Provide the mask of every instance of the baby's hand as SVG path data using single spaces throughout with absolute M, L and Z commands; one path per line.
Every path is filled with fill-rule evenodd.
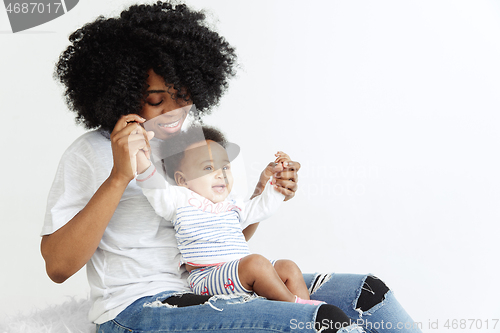
M 286 167 L 288 162 L 291 161 L 290 157 L 285 153 L 281 151 L 279 151 L 275 154 L 276 158 L 275 161 L 268 164 L 268 165 L 264 171 L 263 170 L 262 176 L 266 178 L 266 181 L 270 179 L 271 177 L 276 176 L 276 174 L 283 171 Z
M 274 169 L 274 172 L 275 174 L 282 171 L 287 167 L 287 163 L 292 160 L 290 158 L 285 152 L 279 151 L 274 155 L 278 158 L 273 162 L 277 164 L 276 165 Z
M 142 150 L 139 150 L 136 156 L 137 166 L 137 174 L 140 174 L 144 172 L 148 169 L 151 164 L 150 160 L 149 159 L 149 151 L 146 153 L 148 153 L 147 156 L 145 151 L 141 149 Z
M 136 156 L 137 169 L 137 174 L 140 174 L 147 170 L 151 164 L 150 159 L 150 152 L 149 148 L 145 149 L 139 149 Z M 154 132 L 149 131 L 151 132 L 147 132 L 147 135 L 148 141 L 152 139 L 154 135 Z
M 276 190 L 284 195 L 286 201 L 293 197 L 295 192 L 297 189 L 297 172 L 300 167 L 300 163 L 291 161 L 290 157 L 285 153 L 279 150 L 275 155 L 276 159 L 268 164 L 268 165 L 261 174 L 259 181 L 256 187 L 252 198 L 261 194 L 270 178 L 272 177 L 271 183 Z

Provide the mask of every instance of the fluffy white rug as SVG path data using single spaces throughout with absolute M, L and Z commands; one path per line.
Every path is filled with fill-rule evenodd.
M 89 300 L 85 299 L 79 300 L 72 298 L 65 303 L 58 305 L 53 305 L 43 309 L 35 309 L 30 313 L 22 313 L 15 316 L 8 317 L 6 321 L 0 324 L 0 333 L 95 333 L 96 329 L 95 325 L 88 320 L 87 315 L 91 305 Z

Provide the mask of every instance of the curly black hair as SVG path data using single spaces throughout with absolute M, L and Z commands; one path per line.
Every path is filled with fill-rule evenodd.
M 147 89 L 147 71 L 151 69 L 164 78 L 167 84 L 172 84 L 177 93 L 172 98 L 190 100 L 196 105 L 196 116 L 208 114 L 217 103 L 227 88 L 229 79 L 235 75 L 236 61 L 235 49 L 221 36 L 206 25 L 204 12 L 191 10 L 184 4 L 159 1 L 152 5 L 135 5 L 124 11 L 116 18 L 99 17 L 93 22 L 85 25 L 70 35 L 69 39 L 71 43 L 61 55 L 56 65 L 54 77 L 66 86 L 65 95 L 69 108 L 77 114 L 76 120 L 88 129 L 101 128 L 111 132 L 120 116 L 131 113 L 139 113 L 144 103 L 144 96 Z
M 201 141 L 210 140 L 216 142 L 226 149 L 228 142 L 221 131 L 214 127 L 203 125 L 204 126 L 194 125 L 186 130 L 167 140 L 162 141 L 160 148 L 161 156 L 168 156 L 162 159 L 163 172 L 173 179 L 176 170 L 177 171 L 181 162 L 184 157 L 185 150 L 188 146 Z

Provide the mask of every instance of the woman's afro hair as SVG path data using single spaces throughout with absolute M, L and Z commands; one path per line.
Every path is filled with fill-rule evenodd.
M 66 88 L 65 95 L 69 108 L 77 114 L 76 120 L 88 129 L 99 128 L 109 131 L 113 129 L 120 116 L 131 113 L 139 113 L 143 105 L 145 92 L 148 87 L 146 83 L 148 70 L 152 69 L 178 92 L 172 98 L 190 99 L 196 106 L 196 116 L 200 116 L 209 112 L 217 103 L 228 86 L 228 80 L 235 75 L 236 59 L 235 51 L 222 36 L 206 26 L 204 13 L 191 10 L 185 5 L 159 1 L 152 5 L 135 5 L 122 12 L 119 18 L 108 18 L 100 17 L 71 34 L 69 38 L 71 44 L 61 55 L 55 69 L 55 76 Z

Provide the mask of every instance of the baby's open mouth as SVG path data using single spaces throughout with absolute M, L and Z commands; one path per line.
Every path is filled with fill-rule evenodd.
M 220 193 L 224 192 L 225 188 L 226 190 L 226 185 L 222 184 L 223 185 L 216 185 L 212 186 L 212 188 L 215 192 Z

